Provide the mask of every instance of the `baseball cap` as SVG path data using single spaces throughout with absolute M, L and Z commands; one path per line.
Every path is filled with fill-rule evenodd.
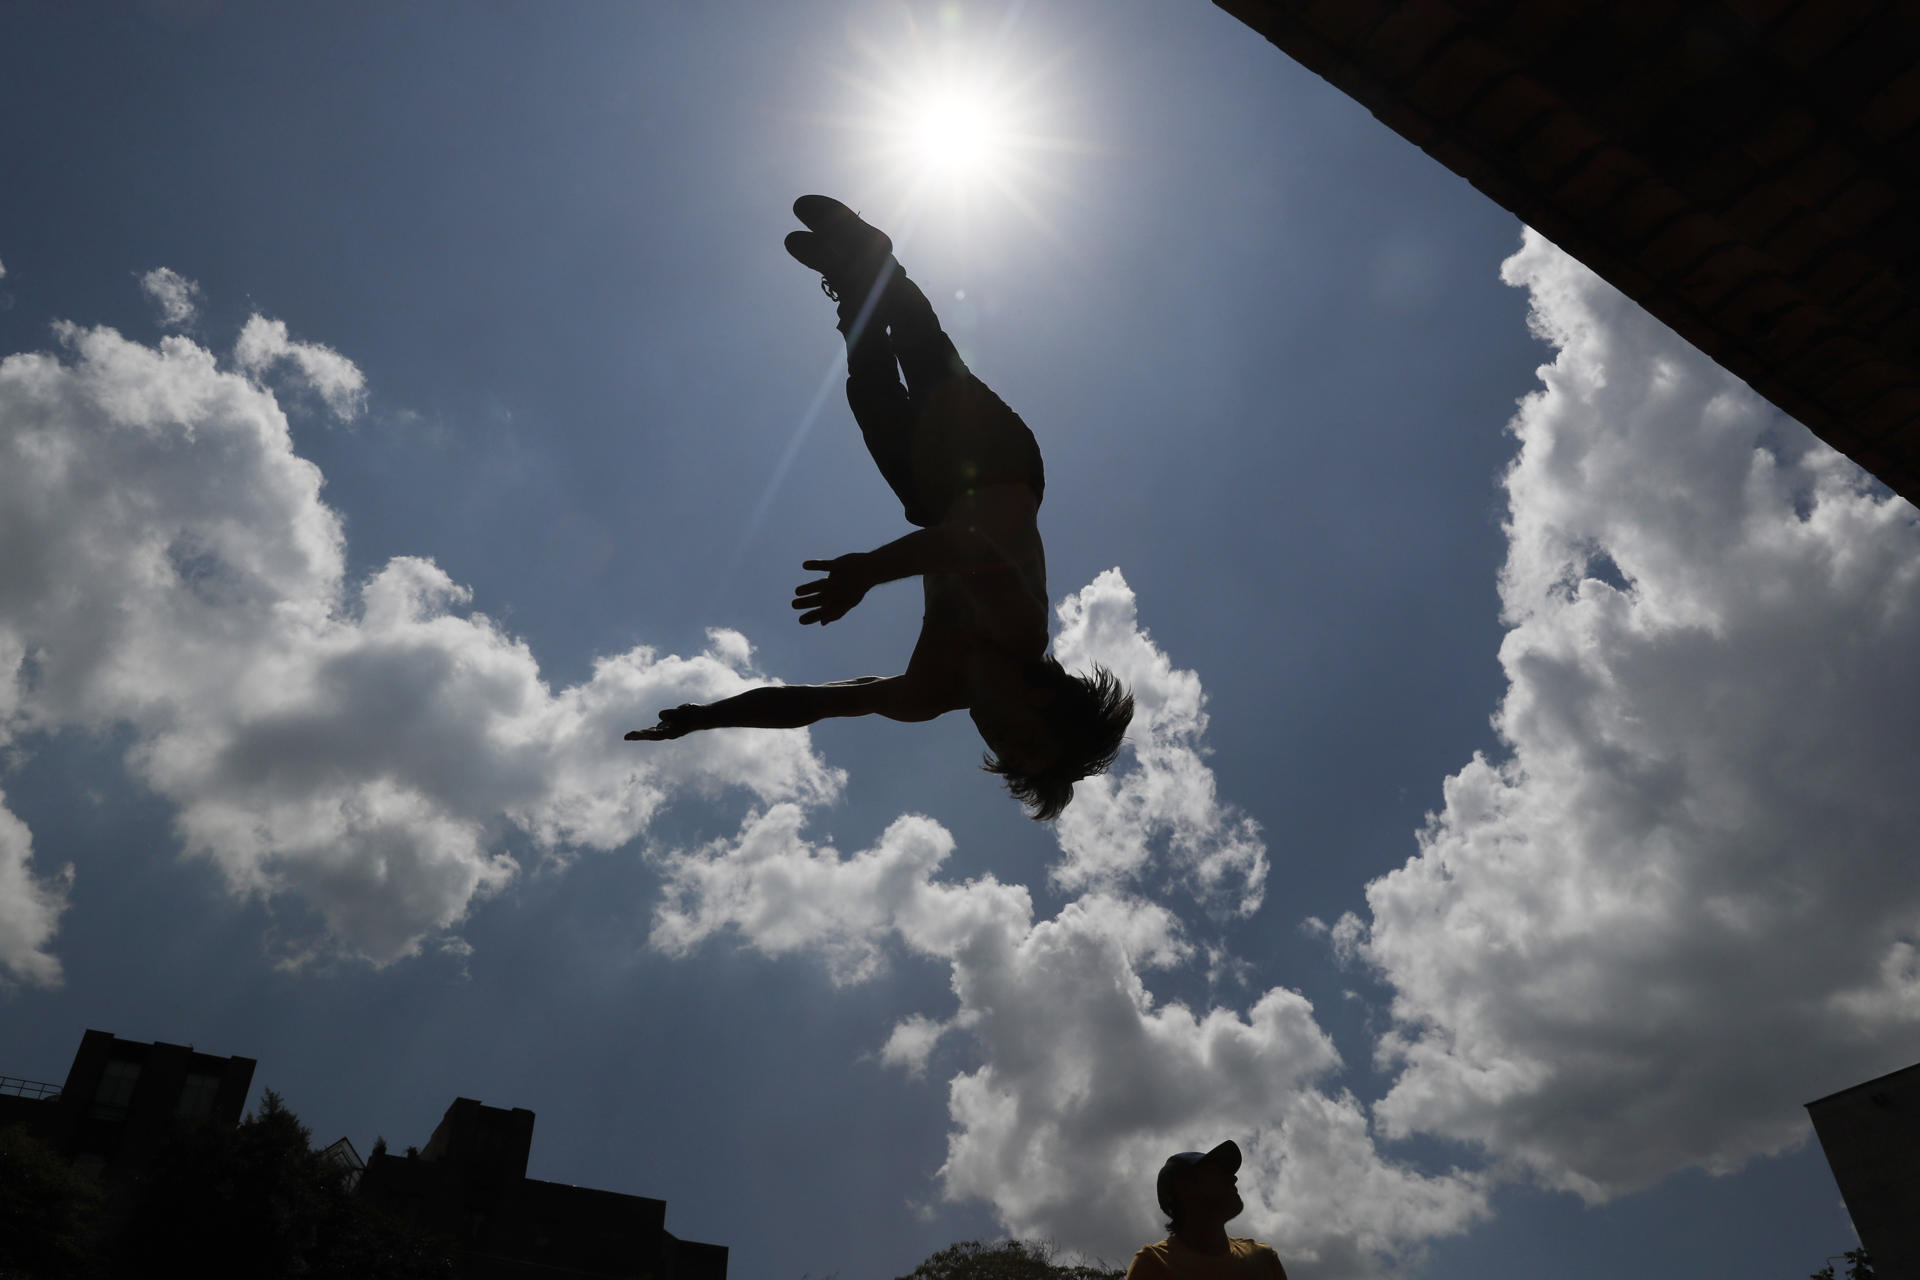
M 1156 1188 L 1158 1203 L 1164 1214 L 1173 1217 L 1173 1192 L 1183 1179 L 1202 1163 L 1222 1165 L 1228 1173 L 1236 1173 L 1242 1162 L 1241 1149 L 1230 1139 L 1206 1152 L 1189 1151 L 1177 1153 L 1166 1160 L 1158 1174 Z

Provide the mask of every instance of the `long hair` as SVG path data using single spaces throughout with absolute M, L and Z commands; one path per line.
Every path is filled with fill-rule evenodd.
M 1042 659 L 1034 681 L 1055 686 L 1055 699 L 1037 710 L 1060 745 L 1056 759 L 1044 770 L 1028 775 L 1003 764 L 990 752 L 985 755 L 982 768 L 1001 777 L 1008 791 L 1029 808 L 1029 816 L 1037 821 L 1054 821 L 1071 801 L 1074 782 L 1106 772 L 1115 761 L 1134 711 L 1134 699 L 1110 670 L 1096 663 L 1087 675 L 1068 674 L 1052 656 Z

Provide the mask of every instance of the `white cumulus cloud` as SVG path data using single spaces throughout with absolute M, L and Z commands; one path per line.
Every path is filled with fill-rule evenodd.
M 681 658 L 642 648 L 601 659 L 583 684 L 550 690 L 529 648 L 469 605 L 468 593 L 429 560 L 400 556 L 361 582 L 347 581 L 341 520 L 320 498 L 320 472 L 293 452 L 287 420 L 273 392 L 181 335 L 148 347 L 108 329 L 59 325 L 60 351 L 15 354 L 0 362 L 0 742 L 30 751 L 36 734 L 72 727 L 132 729 L 131 771 L 174 805 L 184 850 L 214 864 L 235 892 L 299 902 L 317 913 L 322 929 L 295 941 L 296 954 L 335 950 L 384 963 L 416 952 L 516 874 L 504 844 L 516 832 L 540 851 L 614 847 L 640 835 L 668 795 L 741 787 L 764 803 L 825 801 L 843 780 L 812 752 L 807 734 L 753 731 L 699 736 L 664 752 L 621 742 L 621 733 L 665 705 L 726 695 L 761 681 L 743 636 L 715 631 L 705 652 Z M 48 949 L 63 899 L 61 876 L 30 875 L 24 826 L 0 824 L 0 963 L 31 981 L 58 980 Z M 269 325 L 267 347 L 302 348 Z M 252 373 L 269 355 L 240 362 Z
M 1275 1242 L 1298 1277 L 1365 1276 L 1416 1253 L 1422 1241 L 1461 1230 L 1486 1212 L 1486 1185 L 1473 1173 L 1422 1174 L 1377 1147 L 1364 1105 L 1334 1083 L 1342 1061 L 1302 995 L 1278 986 L 1256 996 L 1246 1009 L 1199 1009 L 1154 995 L 1147 976 L 1219 963 L 1217 948 L 1197 946 L 1175 911 L 1139 891 L 1176 881 L 1185 900 L 1238 912 L 1259 894 L 1267 853 L 1251 823 L 1218 800 L 1203 759 L 1204 695 L 1194 673 L 1177 670 L 1138 627 L 1134 595 L 1114 571 L 1064 601 L 1059 653 L 1071 665 L 1098 658 L 1131 682 L 1140 706 L 1132 743 L 1107 790 L 1077 796 L 1068 814 L 1087 804 L 1093 818 L 1077 829 L 1060 823 L 1054 881 L 1079 893 L 1050 919 L 1037 919 L 1029 889 L 984 876 L 966 882 L 940 878 L 955 849 L 946 828 L 922 815 L 896 819 L 872 847 L 847 854 L 808 839 L 803 806 L 779 804 L 749 818 L 737 836 L 663 858 L 668 890 L 654 920 L 653 945 L 677 955 L 724 935 L 771 956 L 815 954 L 842 984 L 871 978 L 897 953 L 948 965 L 956 1007 L 900 1017 L 878 1051 L 881 1061 L 919 1075 L 952 1061 L 946 1096 L 952 1127 L 938 1185 L 949 1200 L 986 1200 L 1007 1230 L 1113 1259 L 1162 1234 L 1151 1186 L 1165 1155 L 1235 1137 L 1247 1151 L 1242 1228 Z M 1124 843 L 1122 856 L 1105 857 L 1100 840 Z
M 1220 797 L 1201 742 L 1207 723 L 1204 694 L 1196 672 L 1177 669 L 1138 624 L 1136 599 L 1118 569 L 1110 569 L 1061 603 L 1057 612 L 1062 627 L 1054 645 L 1056 656 L 1071 670 L 1101 662 L 1129 686 L 1136 704 L 1124 766 L 1076 785 L 1074 800 L 1055 827 L 1064 855 L 1052 870 L 1053 877 L 1064 889 L 1079 890 L 1123 882 L 1144 872 L 1156 851 L 1164 852 L 1158 868 L 1163 883 L 1216 903 L 1237 914 L 1250 915 L 1262 903 L 1268 864 L 1257 823 Z
M 1168 1154 L 1235 1138 L 1247 1156 L 1239 1181 L 1246 1208 L 1233 1229 L 1274 1243 L 1292 1275 L 1306 1278 L 1375 1275 L 1412 1256 L 1425 1240 L 1463 1230 L 1487 1211 L 1484 1182 L 1472 1173 L 1423 1174 L 1383 1151 L 1373 1138 L 1365 1106 L 1333 1080 L 1342 1063 L 1304 996 L 1280 986 L 1266 990 L 1243 1011 L 1218 1006 L 1204 1010 L 1154 998 L 1142 973 L 1184 959 L 1175 921 L 1159 905 L 1091 896 L 1020 934 L 969 947 L 951 958 L 960 1006 L 952 1021 L 966 1032 L 980 1064 L 950 1079 L 948 1105 L 953 1124 L 940 1177 L 946 1196 L 987 1200 L 1009 1231 L 1117 1260 L 1163 1232 L 1152 1194 L 1154 1173 Z
M 74 877 L 71 864 L 51 877 L 36 875 L 32 867 L 32 843 L 29 828 L 6 808 L 4 794 L 0 794 L 0 990 L 11 982 L 51 987 L 60 985 L 63 969 L 49 948 L 66 905 L 67 889 Z
M 1369 964 L 1394 992 L 1390 1023 L 1375 1048 L 1392 1086 L 1371 1108 L 1340 1085 L 1341 1060 L 1301 995 L 1276 985 L 1241 1007 L 1196 1008 L 1154 994 L 1161 975 L 1232 963 L 1194 923 L 1258 908 L 1269 864 L 1259 829 L 1219 797 L 1205 759 L 1205 691 L 1150 642 L 1121 575 L 1105 574 L 1061 604 L 1057 652 L 1071 666 L 1103 660 L 1133 685 L 1140 710 L 1121 768 L 1081 788 L 1060 824 L 1051 882 L 1074 898 L 1047 920 L 1021 885 L 942 879 L 952 839 L 930 818 L 902 818 L 871 848 L 847 855 L 808 840 L 801 806 L 757 813 L 737 837 L 667 858 L 669 888 L 653 941 L 679 953 L 726 933 L 771 955 L 817 954 L 843 983 L 874 975 L 896 951 L 949 966 L 955 1007 L 906 1013 L 883 1040 L 879 1060 L 915 1074 L 945 1074 L 952 1127 L 938 1183 L 948 1198 L 986 1200 L 1007 1230 L 1115 1258 L 1152 1235 L 1151 1173 L 1167 1152 L 1236 1137 L 1247 1151 L 1242 1229 L 1273 1241 L 1299 1276 L 1373 1275 L 1417 1259 L 1421 1243 L 1472 1224 L 1500 1179 L 1525 1178 L 1601 1200 L 1693 1166 L 1722 1172 L 1805 1139 L 1803 1101 L 1920 1055 L 1920 882 L 1909 871 L 1920 801 L 1913 727 L 1920 717 L 1920 529 L 1914 511 L 1532 233 L 1504 276 L 1533 294 L 1535 328 L 1557 351 L 1512 425 L 1521 449 L 1507 477 L 1509 554 L 1501 575 L 1509 688 L 1496 717 L 1502 758 L 1476 758 L 1451 779 L 1408 864 L 1367 887 L 1369 913 L 1317 928 L 1346 961 Z M 1424 1134 L 1485 1153 L 1479 1169 L 1437 1171 L 1395 1158 L 1391 1142 Z
M 285 322 L 255 314 L 245 323 L 234 350 L 234 359 L 245 372 L 257 379 L 282 363 L 291 363 L 306 387 L 316 393 L 336 417 L 346 421 L 358 416 L 365 403 L 365 381 L 362 372 L 351 360 L 325 345 L 292 340 Z
M 197 317 L 201 290 L 197 283 L 166 267 L 158 267 L 139 276 L 140 286 L 159 308 L 163 327 L 181 327 L 191 323 Z
M 1920 807 L 1920 526 L 1913 511 L 1536 234 L 1502 273 L 1532 293 L 1534 326 L 1557 350 L 1513 423 L 1521 451 L 1507 477 L 1510 548 L 1500 582 L 1508 632 L 1499 654 L 1510 685 L 1495 719 L 1505 754 L 1473 761 L 1451 778 L 1410 862 L 1367 887 L 1370 921 L 1345 920 L 1343 939 L 1392 986 L 1394 1027 L 1379 1052 L 1399 1076 L 1375 1114 L 1388 1134 L 1426 1133 L 1478 1144 L 1506 1167 L 1595 1199 L 1642 1187 L 1688 1165 L 1720 1172 L 1800 1142 L 1808 1132 L 1802 1102 L 1920 1057 L 1920 878 L 1912 871 Z
M 824 955 L 836 982 L 862 982 L 882 970 L 888 939 L 903 931 L 919 943 L 938 945 L 988 926 L 1016 928 L 1032 915 L 1029 895 L 1023 887 L 1002 885 L 989 876 L 961 887 L 934 881 L 931 875 L 953 851 L 951 834 L 930 819 L 910 815 L 894 821 L 875 848 L 844 857 L 830 847 L 816 847 L 801 836 L 807 817 L 802 807 L 787 803 L 751 817 L 736 837 L 719 841 L 702 850 L 668 856 L 669 885 L 655 916 L 652 943 L 670 954 L 684 954 L 717 932 L 734 928 L 750 946 L 772 957 L 802 950 Z

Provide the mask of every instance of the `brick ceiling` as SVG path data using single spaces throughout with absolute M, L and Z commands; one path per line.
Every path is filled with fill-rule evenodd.
M 1701 349 L 1912 502 L 1920 496 L 1920 3 L 1800 0 L 1216 0 L 1217 4 L 1370 109 L 1377 117 L 1605 277 Z

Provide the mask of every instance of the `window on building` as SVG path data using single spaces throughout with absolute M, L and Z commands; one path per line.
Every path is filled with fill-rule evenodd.
M 203 1073 L 190 1073 L 187 1077 L 175 1109 L 175 1119 L 188 1123 L 200 1123 L 209 1118 L 221 1084 L 219 1077 Z
M 115 1058 L 107 1063 L 93 1101 L 91 1114 L 97 1118 L 114 1119 L 124 1116 L 140 1074 L 140 1063 Z

